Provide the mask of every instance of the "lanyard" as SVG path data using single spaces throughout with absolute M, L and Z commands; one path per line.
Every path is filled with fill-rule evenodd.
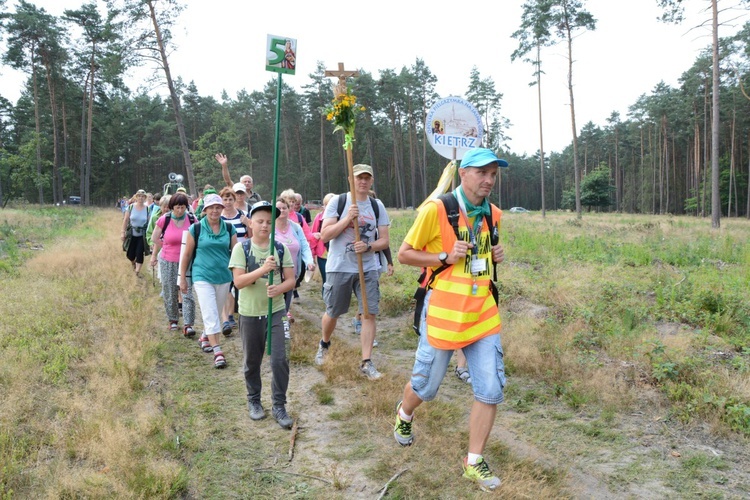
M 464 218 L 472 246 L 471 251 L 471 255 L 470 268 L 473 280 L 472 289 L 471 291 L 472 295 L 476 295 L 478 291 L 477 278 L 479 271 L 475 268 L 473 264 L 477 257 L 478 253 L 478 239 L 477 237 L 480 233 L 482 227 L 483 219 L 482 215 L 478 214 L 475 218 L 474 225 L 472 225 L 467 214 L 462 194 L 459 193 L 456 197 L 459 205 L 459 210 L 462 217 Z

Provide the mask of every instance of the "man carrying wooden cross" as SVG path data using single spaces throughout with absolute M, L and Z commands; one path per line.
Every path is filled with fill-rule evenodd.
M 353 165 L 356 203 L 352 203 L 350 192 L 335 196 L 326 204 L 321 231 L 321 241 L 330 242 L 323 296 L 327 308 L 322 318 L 322 336 L 315 359 L 316 365 L 322 365 L 328 352 L 331 338 L 339 316 L 348 311 L 353 291 L 359 302 L 359 311 L 363 313 L 358 264 L 358 254 L 362 259 L 366 295 L 369 314 L 363 316 L 361 335 L 362 359 L 359 370 L 371 380 L 379 379 L 381 375 L 372 363 L 371 358 L 376 327 L 375 317 L 379 310 L 379 290 L 380 262 L 377 252 L 389 247 L 389 217 L 381 200 L 373 200 L 378 206 L 377 217 L 369 195 L 374 179 L 372 166 L 364 164 Z M 346 197 L 346 202 L 340 219 L 337 210 L 340 195 Z M 355 237 L 355 229 L 359 235 L 359 242 Z

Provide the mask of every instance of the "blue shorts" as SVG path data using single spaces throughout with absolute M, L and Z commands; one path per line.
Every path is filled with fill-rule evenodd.
M 504 354 L 502 349 L 500 336 L 499 332 L 480 339 L 462 348 L 466 358 L 475 400 L 490 405 L 502 403 L 504 399 L 503 389 L 506 384 L 506 380 L 504 368 Z M 431 290 L 426 295 L 420 326 L 420 335 L 415 362 L 411 378 L 411 386 L 416 395 L 423 401 L 429 401 L 435 398 L 441 383 L 447 371 L 449 363 L 454 351 L 438 349 L 430 345 L 426 333 L 426 316 Z

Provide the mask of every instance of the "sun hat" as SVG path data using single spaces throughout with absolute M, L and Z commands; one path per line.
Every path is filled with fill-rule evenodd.
M 179 192 L 187 194 L 187 190 L 183 187 L 181 186 L 176 189 L 176 192 Z
M 219 205 L 224 207 L 224 203 L 219 195 L 214 193 L 215 194 L 209 194 L 204 196 L 204 200 L 203 211 L 210 206 Z
M 374 177 L 374 175 L 373 170 L 371 166 L 366 164 L 357 164 L 353 166 L 353 173 L 354 177 L 356 177 L 364 173 L 367 173 Z
M 272 210 L 273 208 L 275 211 L 275 217 L 279 217 L 280 213 L 279 209 L 273 206 L 270 202 L 266 201 L 259 201 L 254 203 L 251 208 L 249 213 L 249 217 L 252 218 L 252 215 L 258 211 L 268 211 L 274 213 Z
M 147 193 L 143 189 L 139 189 L 136 193 L 136 196 L 140 196 L 141 195 L 146 196 Z
M 240 192 L 240 191 L 246 193 L 247 193 L 247 190 L 244 184 L 242 183 L 235 183 L 232 188 L 235 193 Z
M 466 152 L 461 160 L 460 168 L 471 167 L 483 167 L 492 163 L 497 163 L 499 167 L 508 167 L 508 163 L 506 160 L 498 158 L 491 150 L 484 148 L 474 148 Z

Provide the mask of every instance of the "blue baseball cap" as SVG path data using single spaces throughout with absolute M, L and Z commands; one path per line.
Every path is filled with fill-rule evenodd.
M 492 163 L 497 163 L 499 167 L 508 167 L 509 165 L 507 161 L 503 159 L 499 159 L 491 150 L 484 148 L 474 148 L 466 152 L 460 162 L 460 168 L 471 167 L 483 167 Z

